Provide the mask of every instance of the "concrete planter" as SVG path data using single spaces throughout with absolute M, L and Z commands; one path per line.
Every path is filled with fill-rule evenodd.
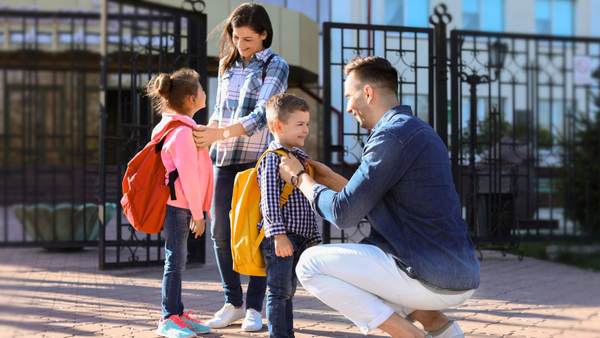
M 39 203 L 41 204 L 27 205 L 18 204 L 13 206 L 14 213 L 16 217 L 25 229 L 28 235 L 35 241 L 53 242 L 60 241 L 94 241 L 98 239 L 100 222 L 98 212 L 98 205 L 93 203 L 77 205 L 73 205 L 69 203 L 61 203 L 55 206 L 49 204 Z M 116 203 L 106 203 L 106 224 L 113 217 L 116 209 Z

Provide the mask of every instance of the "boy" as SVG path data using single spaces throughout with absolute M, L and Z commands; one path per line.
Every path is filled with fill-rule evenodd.
M 280 210 L 280 196 L 285 185 L 279 174 L 280 155 L 272 152 L 265 156 L 258 167 L 257 175 L 261 192 L 260 209 L 264 219 L 258 224 L 259 229 L 264 227 L 265 237 L 260 247 L 266 262 L 266 274 L 268 290 L 267 301 L 267 319 L 270 338 L 294 337 L 293 326 L 293 310 L 292 299 L 296 290 L 297 280 L 295 270 L 299 257 L 305 249 L 318 243 L 321 239 L 315 216 L 306 198 L 299 189 L 294 189 L 290 195 L 286 204 Z M 266 109 L 268 126 L 274 137 L 268 149 L 274 150 L 283 148 L 300 160 L 306 169 L 306 155 L 301 149 L 308 134 L 309 115 L 309 107 L 304 99 L 286 93 L 272 96 L 266 104 Z

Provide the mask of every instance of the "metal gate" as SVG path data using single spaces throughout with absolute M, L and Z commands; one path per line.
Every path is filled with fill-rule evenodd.
M 102 18 L 103 28 L 101 55 L 102 72 L 101 77 L 101 95 L 100 176 L 100 205 L 105 206 L 100 213 L 101 222 L 99 260 L 100 269 L 116 267 L 159 265 L 164 258 L 164 241 L 160 234 L 150 235 L 136 232 L 122 215 L 119 202 L 122 194 L 121 183 L 128 161 L 150 140 L 152 129 L 160 120 L 153 110 L 149 101 L 143 94 L 143 88 L 155 73 L 173 71 L 183 67 L 195 69 L 201 74 L 201 84 L 206 89 L 206 15 L 200 12 L 205 7 L 202 1 L 186 1 L 194 10 L 190 11 L 134 0 L 109 1 L 104 5 Z M 190 236 L 188 244 L 188 263 L 205 263 L 205 236 L 195 240 Z M 113 222 L 109 222 L 108 209 L 116 204 L 116 217 Z M 203 110 L 194 117 L 200 123 L 205 123 L 207 113 Z
M 324 91 L 323 106 L 323 129 L 324 163 L 333 168 L 342 175 L 347 177 L 351 176 L 359 165 L 363 146 L 369 132 L 360 128 L 359 124 L 353 116 L 345 113 L 347 104 L 344 94 L 344 66 L 354 58 L 375 55 L 386 57 L 399 72 L 399 98 L 401 103 L 410 105 L 415 115 L 434 126 L 434 74 L 433 69 L 434 29 L 424 28 L 335 23 L 325 22 L 323 26 L 323 57 L 324 61 L 323 74 L 323 87 Z M 323 238 L 325 243 L 335 240 L 344 241 L 352 240 L 354 233 L 341 232 L 339 236 L 331 236 L 330 224 L 325 222 L 323 229 Z M 366 223 L 357 225 L 355 231 L 364 234 Z
M 37 246 L 49 248 L 70 248 L 96 245 L 99 231 L 98 214 L 98 182 L 99 112 L 98 99 L 100 77 L 98 50 L 99 34 L 96 30 L 100 15 L 81 13 L 59 13 L 0 10 L 0 118 L 0 247 L 13 246 Z
M 456 188 L 461 198 L 463 214 L 474 242 L 509 243 L 505 248 L 514 249 L 523 241 L 579 240 L 587 241 L 600 239 L 600 39 L 463 31 L 452 31 L 450 45 L 446 41 L 445 25 L 451 20 L 444 5 L 439 5 L 429 20 L 437 30 L 402 27 L 324 23 L 324 123 L 324 162 L 346 177 L 350 177 L 359 163 L 367 131 L 361 129 L 352 116 L 344 117 L 346 100 L 343 96 L 344 79 L 343 68 L 353 58 L 374 55 L 385 57 L 399 69 L 399 102 L 412 106 L 415 115 L 433 125 L 444 142 L 448 141 L 447 107 L 451 107 L 449 154 Z M 366 234 L 362 229 L 366 221 L 350 234 L 343 232 L 337 237 L 331 236 L 329 223 L 324 223 L 324 242 L 335 240 L 347 241 Z M 586 82 L 574 76 L 576 67 L 594 69 L 594 79 Z M 448 81 L 452 96 L 449 102 L 446 93 Z M 446 61 L 449 46 L 452 59 Z M 449 65 L 452 76 L 445 76 Z
M 599 93 L 600 39 L 463 31 L 451 31 L 452 140 L 451 144 L 454 179 L 463 203 L 463 216 L 468 222 L 471 235 L 476 242 L 505 242 L 565 240 L 598 240 L 600 236 L 600 207 L 599 188 L 600 176 L 599 101 L 593 102 Z M 596 79 L 591 82 L 575 78 L 575 68 L 583 66 L 596 69 Z

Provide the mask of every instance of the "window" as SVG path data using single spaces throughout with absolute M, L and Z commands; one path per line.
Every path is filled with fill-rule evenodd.
M 424 0 L 385 0 L 385 24 L 390 25 L 401 26 L 424 27 L 428 27 L 428 20 L 429 6 L 428 1 Z
M 463 0 L 462 5 L 462 15 L 463 29 L 472 30 L 482 30 L 486 31 L 499 32 L 503 31 L 504 23 L 504 13 L 503 0 Z
M 573 36 L 573 2 L 569 0 L 536 0 L 535 6 L 536 24 L 536 33 L 541 34 L 568 36 Z

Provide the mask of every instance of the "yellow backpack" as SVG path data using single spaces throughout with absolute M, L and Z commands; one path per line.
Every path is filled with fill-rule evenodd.
M 263 217 L 260 210 L 260 200 L 261 196 L 260 189 L 257 178 L 257 169 L 260 162 L 267 153 L 274 152 L 283 156 L 288 156 L 287 150 L 279 149 L 274 151 L 266 151 L 257 162 L 256 167 L 240 172 L 236 175 L 233 192 L 232 203 L 232 207 L 230 212 L 231 228 L 231 245 L 233 260 L 233 270 L 241 274 L 255 276 L 266 276 L 265 271 L 265 262 L 260 249 L 260 245 L 264 237 L 264 228 L 259 230 L 257 226 Z M 294 187 L 287 182 L 280 197 L 280 208 L 285 204 Z M 312 166 L 307 165 L 309 176 L 314 177 Z

